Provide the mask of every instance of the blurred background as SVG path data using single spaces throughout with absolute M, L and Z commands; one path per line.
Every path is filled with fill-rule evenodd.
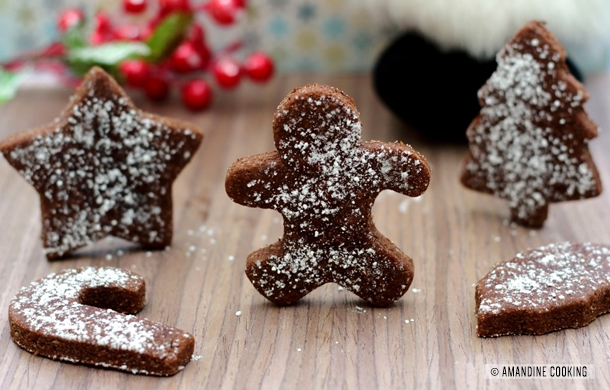
M 236 39 L 243 39 L 247 49 L 265 51 L 275 59 L 279 71 L 316 71 L 349 72 L 370 70 L 376 57 L 398 29 L 390 23 L 373 23 L 369 10 L 361 1 L 329 0 L 250 0 L 245 11 L 234 25 L 225 27 L 217 25 L 204 16 L 197 19 L 205 26 L 209 42 L 213 49 L 219 49 Z M 74 0 L 0 0 L 0 61 L 5 60 L 25 50 L 43 46 L 57 39 L 58 33 L 56 25 L 58 15 L 64 8 L 77 6 L 83 8 L 90 17 L 99 8 L 111 13 L 121 8 L 121 0 L 78 1 Z M 150 6 L 148 12 L 154 12 L 154 8 Z
M 77 85 L 74 76 L 81 76 L 93 65 L 102 66 L 123 84 L 144 90 L 149 99 L 161 101 L 179 89 L 185 107 L 201 111 L 212 104 L 214 90 L 237 88 L 242 78 L 262 85 L 278 73 L 311 72 L 334 74 L 365 73 L 364 82 L 371 81 L 378 97 L 396 116 L 432 140 L 465 142 L 464 130 L 480 110 L 476 93 L 496 68 L 495 55 L 525 23 L 533 19 L 543 21 L 568 52 L 568 66 L 577 79 L 584 81 L 589 74 L 607 72 L 610 43 L 610 0 L 234 0 L 0 0 L 0 103 L 11 100 L 20 81 L 18 71 L 26 68 L 41 57 L 64 61 L 63 69 L 46 69 L 60 75 L 67 84 Z M 27 82 L 40 83 L 44 70 L 35 68 L 27 74 Z M 160 31 L 181 39 L 150 42 L 150 37 Z M 427 113 L 431 101 L 443 109 L 442 114 L 432 117 Z M 130 55 L 125 55 L 125 48 L 109 47 L 117 43 L 132 45 Z M 161 28 L 172 15 L 180 21 Z M 124 38 L 131 33 L 124 26 L 136 30 L 136 37 Z M 75 9 L 79 22 L 70 19 Z M 141 54 L 143 44 L 151 53 Z
M 237 38 L 243 39 L 248 48 L 264 50 L 274 58 L 279 71 L 305 71 L 358 72 L 370 70 L 381 51 L 404 29 L 415 26 L 415 30 L 423 28 L 412 21 L 404 21 L 405 16 L 391 17 L 400 2 L 407 13 L 410 6 L 415 17 L 426 11 L 419 0 L 383 0 L 249 0 L 245 11 L 233 26 L 221 27 L 204 17 L 199 18 L 201 23 L 205 25 L 211 45 L 217 49 Z M 122 0 L 22 0 L 0 0 L 0 62 L 25 50 L 42 46 L 56 39 L 58 35 L 56 21 L 61 10 L 76 6 L 83 8 L 90 17 L 99 9 L 112 13 L 120 9 Z M 600 46 L 598 39 L 593 46 L 582 43 L 588 40 L 573 34 L 558 37 L 575 59 L 580 68 L 589 73 L 605 69 L 608 63 L 608 45 Z M 536 14 L 545 15 L 543 7 L 548 2 L 547 13 L 552 14 L 553 1 L 537 0 L 531 5 L 539 9 Z M 463 7 L 468 6 L 477 7 L 476 1 L 455 0 L 444 3 Z M 589 3 L 596 2 L 599 9 L 607 0 L 585 0 Z M 568 1 L 561 1 L 554 6 L 563 8 Z M 148 7 L 147 16 L 154 12 L 154 7 Z M 425 21 L 434 28 L 440 28 L 427 20 Z M 569 0 L 576 5 L 580 2 Z M 551 25 L 551 30 L 559 24 Z M 443 2 L 433 1 L 429 4 Z M 515 4 L 512 8 L 521 7 Z

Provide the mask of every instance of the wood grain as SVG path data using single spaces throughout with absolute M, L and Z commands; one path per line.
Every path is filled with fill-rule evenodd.
M 610 243 L 610 191 L 590 200 L 552 205 L 546 227 L 538 232 L 507 225 L 508 208 L 505 202 L 461 188 L 457 175 L 466 147 L 428 144 L 396 122 L 375 97 L 366 76 L 345 77 L 298 75 L 279 77 L 266 87 L 244 86 L 233 94 L 220 94 L 212 110 L 199 114 L 188 113 L 176 101 L 157 107 L 139 98 L 134 99 L 143 109 L 194 121 L 207 133 L 199 153 L 174 184 L 175 232 L 173 245 L 167 251 L 145 252 L 121 240 L 104 240 L 69 259 L 52 263 L 45 260 L 41 250 L 38 200 L 35 192 L 4 160 L 0 161 L 0 309 L 5 315 L 0 316 L 0 388 L 5 389 L 333 389 L 467 388 L 529 388 L 552 384 L 554 389 L 610 387 L 610 316 L 601 317 L 587 327 L 544 335 L 480 339 L 475 336 L 474 285 L 492 265 L 528 248 L 565 240 Z M 232 203 L 224 193 L 224 171 L 236 158 L 273 149 L 270 123 L 276 106 L 291 89 L 309 82 L 324 82 L 344 90 L 355 99 L 363 120 L 363 138 L 391 141 L 401 138 L 426 156 L 433 170 L 431 187 L 421 198 L 411 199 L 388 191 L 379 195 L 374 210 L 377 227 L 415 260 L 415 278 L 410 292 L 389 308 L 373 308 L 334 285 L 326 285 L 292 307 L 276 307 L 257 294 L 243 272 L 247 253 L 276 240 L 282 233 L 281 217 L 273 211 L 247 208 Z M 140 315 L 192 332 L 196 338 L 196 354 L 202 356 L 173 378 L 154 378 L 57 362 L 32 355 L 20 349 L 10 340 L 7 311 L 9 303 L 20 287 L 51 272 L 82 265 L 111 265 L 130 269 L 144 276 L 148 284 L 148 304 Z M 51 121 L 67 102 L 68 90 L 26 91 L 0 109 L 0 137 Z M 595 380 L 485 380 L 485 364 L 595 364 Z M 610 128 L 610 74 L 589 79 L 589 112 L 602 128 Z M 590 145 L 604 183 L 610 183 L 610 135 L 604 132 Z

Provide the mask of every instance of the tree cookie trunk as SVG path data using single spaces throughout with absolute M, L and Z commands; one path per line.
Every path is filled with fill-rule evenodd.
M 511 221 L 516 223 L 522 226 L 530 228 L 542 228 L 543 225 L 548 215 L 548 204 L 545 204 L 530 208 L 525 209 L 518 207 L 511 207 Z

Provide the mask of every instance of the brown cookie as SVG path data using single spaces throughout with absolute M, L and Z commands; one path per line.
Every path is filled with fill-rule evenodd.
M 173 375 L 183 368 L 191 359 L 194 348 L 194 337 L 181 330 L 148 320 L 120 313 L 136 313 L 145 306 L 145 282 L 142 277 L 125 270 L 109 267 L 86 267 L 78 269 L 69 269 L 57 274 L 52 274 L 21 289 L 9 305 L 9 316 L 11 335 L 15 343 L 29 352 L 49 358 L 122 370 L 138 374 L 161 375 Z
M 564 243 L 545 246 L 518 254 L 515 258 L 494 266 L 486 276 L 478 282 L 476 287 L 477 335 L 481 337 L 491 337 L 514 334 L 529 334 L 538 335 L 566 328 L 577 328 L 587 325 L 600 315 L 610 311 L 610 247 L 588 243 Z
M 597 127 L 588 117 L 582 105 L 588 98 L 588 92 L 569 72 L 565 63 L 566 52 L 541 22 L 532 21 L 522 28 L 497 56 L 498 68 L 479 92 L 481 112 L 466 131 L 470 144 L 470 152 L 465 162 L 460 181 L 467 187 L 505 199 L 509 202 L 512 221 L 521 225 L 535 228 L 542 227 L 547 217 L 549 203 L 588 198 L 599 195 L 601 191 L 600 178 L 587 146 L 590 139 L 597 137 Z
M 226 179 L 226 193 L 236 202 L 245 206 L 275 209 L 284 216 L 284 236 L 274 244 L 249 254 L 245 273 L 259 292 L 276 304 L 292 304 L 322 284 L 335 282 L 375 305 L 384 306 L 398 299 L 408 290 L 413 278 L 413 261 L 389 240 L 378 232 L 372 220 L 371 211 L 375 198 L 382 190 L 389 189 L 410 196 L 418 196 L 426 190 L 430 179 L 430 169 L 424 157 L 407 145 L 400 143 L 362 142 L 360 117 L 353 100 L 341 91 L 333 87 L 314 84 L 295 89 L 281 102 L 274 117 L 273 128 L 276 151 L 239 159 L 229 168 Z
M 203 133 L 193 124 L 150 114 L 137 109 L 117 83 L 100 68 L 92 68 L 66 108 L 53 123 L 8 137 L 0 143 L 0 151 L 8 161 L 39 192 L 42 212 L 42 239 L 48 259 L 56 259 L 78 248 L 110 235 L 129 240 L 150 248 L 163 248 L 172 242 L 172 207 L 171 186 L 178 174 L 189 161 L 201 142 Z

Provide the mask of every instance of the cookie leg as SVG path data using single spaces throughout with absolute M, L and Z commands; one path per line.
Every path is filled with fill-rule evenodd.
M 253 286 L 264 296 L 273 303 L 280 305 L 287 305 L 295 303 L 310 292 L 327 282 L 325 275 L 314 265 L 309 266 L 308 262 L 293 255 L 289 256 L 285 254 L 281 240 L 279 242 L 251 253 L 248 257 L 245 271 Z
M 358 258 L 358 266 L 345 274 L 344 269 L 333 273 L 334 281 L 368 302 L 375 306 L 386 306 L 397 300 L 405 294 L 412 282 L 414 273 L 412 260 L 398 249 L 390 240 L 382 236 L 377 239 L 374 249 L 374 253 L 366 252 Z
M 516 223 L 522 226 L 530 228 L 541 228 L 547 218 L 548 214 L 548 203 L 543 205 L 535 208 L 515 207 L 511 207 L 511 221 Z

